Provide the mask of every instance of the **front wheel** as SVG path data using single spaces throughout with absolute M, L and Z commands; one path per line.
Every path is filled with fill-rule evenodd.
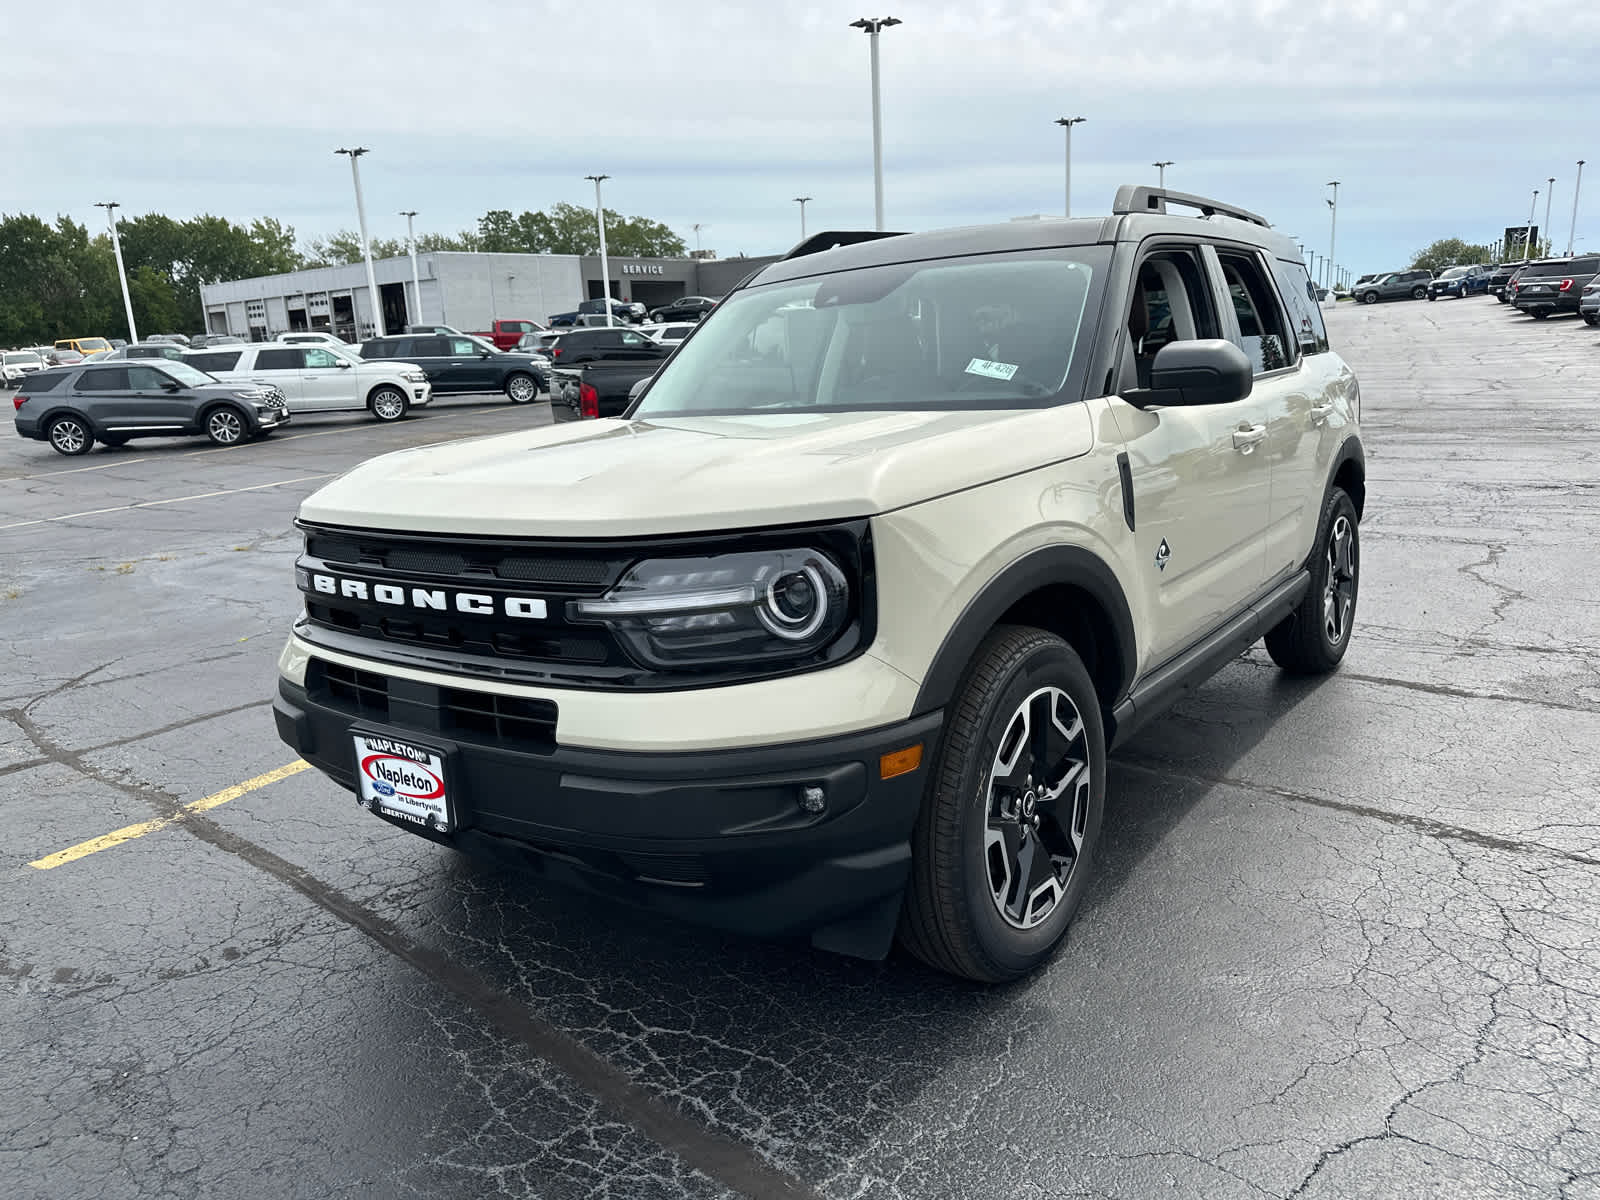
M 206 434 L 213 443 L 220 446 L 232 446 L 244 441 L 246 430 L 245 420 L 238 410 L 230 406 L 223 406 L 215 409 L 208 415 L 206 422 Z
M 511 402 L 515 404 L 529 403 L 538 397 L 538 385 L 536 379 L 530 374 L 518 372 L 508 376 L 504 386 L 505 393 Z
M 1265 643 L 1269 655 L 1279 667 L 1293 674 L 1325 674 L 1336 668 L 1346 652 L 1352 632 L 1359 585 L 1359 518 L 1352 500 L 1344 490 L 1335 487 L 1324 505 L 1307 591 L 1297 608 L 1266 634 Z
M 384 423 L 398 421 L 407 414 L 409 403 L 405 394 L 398 389 L 391 386 L 383 386 L 374 390 L 369 399 L 369 409 L 377 420 Z
M 994 983 L 1016 979 L 1042 964 L 1061 942 L 1087 887 L 1105 801 L 1105 749 L 1102 717 L 1094 686 L 1078 654 L 1061 637 L 1033 627 L 999 626 L 979 646 L 942 736 L 912 838 L 912 868 L 898 935 L 905 949 L 935 968 L 976 981 Z
M 1600 324 L 1600 314 L 1588 313 L 1582 314 L 1582 318 L 1586 324 L 1592 327 Z
M 1437 299 L 1436 295 L 1431 292 L 1427 294 L 1427 299 L 1429 302 L 1433 302 Z
M 1369 305 L 1377 303 L 1379 299 L 1378 293 L 1374 291 L 1369 291 L 1362 296 L 1362 302 Z

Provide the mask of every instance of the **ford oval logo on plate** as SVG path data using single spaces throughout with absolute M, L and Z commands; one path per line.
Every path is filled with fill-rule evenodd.
M 352 734 L 360 802 L 385 815 L 438 832 L 451 832 L 454 828 L 453 809 L 447 793 L 443 755 L 429 748 L 375 734 Z

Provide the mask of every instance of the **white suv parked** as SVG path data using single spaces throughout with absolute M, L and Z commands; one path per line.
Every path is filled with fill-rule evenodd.
M 258 343 L 207 348 L 185 353 L 184 360 L 224 381 L 240 380 L 278 388 L 286 398 L 291 414 L 366 409 L 383 422 L 399 420 L 412 408 L 426 406 L 432 399 L 432 386 L 418 365 L 390 360 L 365 360 L 344 346 L 273 343 Z
M 1264 635 L 1271 658 L 1292 673 L 1334 670 L 1353 635 L 1365 486 L 1356 377 L 1332 349 L 1296 244 L 1251 213 L 1200 197 L 1126 186 L 1110 215 L 912 234 L 819 234 L 745 281 L 665 362 L 625 415 L 381 456 L 345 474 L 303 502 L 297 581 L 306 605 L 280 658 L 279 735 L 374 814 L 444 845 L 539 863 L 541 874 L 736 931 L 806 936 L 825 949 L 881 958 L 894 938 L 935 967 L 987 982 L 1019 977 L 1053 952 L 1086 891 L 1106 804 L 1106 752 Z

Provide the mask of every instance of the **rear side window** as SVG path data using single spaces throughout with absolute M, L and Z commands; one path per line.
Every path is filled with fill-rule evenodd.
M 185 356 L 185 361 L 197 369 L 210 373 L 224 372 L 233 370 L 241 356 L 242 351 L 193 352 Z
M 415 339 L 409 356 L 422 357 L 446 357 L 450 354 L 449 340 L 443 337 L 434 336 Z
M 79 391 L 108 392 L 128 390 L 128 373 L 126 368 L 100 368 L 85 371 L 79 380 L 77 387 Z
M 1587 274 L 1594 274 L 1600 271 L 1600 258 L 1594 257 L 1585 257 L 1573 261 L 1570 265 L 1569 271 L 1574 275 Z
M 299 370 L 304 361 L 304 352 L 299 349 L 286 349 L 262 349 L 258 354 L 254 369 L 260 371 L 287 370 Z
M 1251 359 L 1254 373 L 1260 374 L 1292 366 L 1298 356 L 1286 333 L 1275 290 L 1264 274 L 1259 263 L 1253 255 L 1235 252 L 1222 252 L 1218 254 L 1223 268 L 1225 284 L 1231 298 L 1241 334 L 1241 347 Z
M 1275 259 L 1272 265 L 1279 285 L 1279 290 L 1286 303 L 1290 324 L 1295 327 L 1295 336 L 1303 354 L 1326 352 L 1329 347 L 1322 311 L 1316 297 L 1315 290 L 1302 263 Z
M 31 396 L 43 394 L 57 390 L 63 385 L 67 378 L 67 373 L 54 373 L 46 372 L 28 376 L 23 386 L 24 393 Z
M 398 356 L 399 343 L 386 340 L 374 340 L 363 343 L 359 348 L 359 352 L 362 357 L 368 359 L 389 358 Z

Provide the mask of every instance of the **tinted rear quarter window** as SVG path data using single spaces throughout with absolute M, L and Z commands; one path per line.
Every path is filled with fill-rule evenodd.
M 448 338 L 434 336 L 415 339 L 413 343 L 408 357 L 447 357 L 450 352 L 450 343 Z
M 60 389 L 70 375 L 66 372 L 57 373 L 47 372 L 43 372 L 28 376 L 23 386 L 24 394 L 35 395 L 46 393 Z
M 197 369 L 210 373 L 232 371 L 241 357 L 242 351 L 220 351 L 215 352 L 192 353 L 184 357 L 186 361 Z
M 262 371 L 285 370 L 297 370 L 303 365 L 304 353 L 301 349 L 269 349 L 258 352 L 254 370 Z

